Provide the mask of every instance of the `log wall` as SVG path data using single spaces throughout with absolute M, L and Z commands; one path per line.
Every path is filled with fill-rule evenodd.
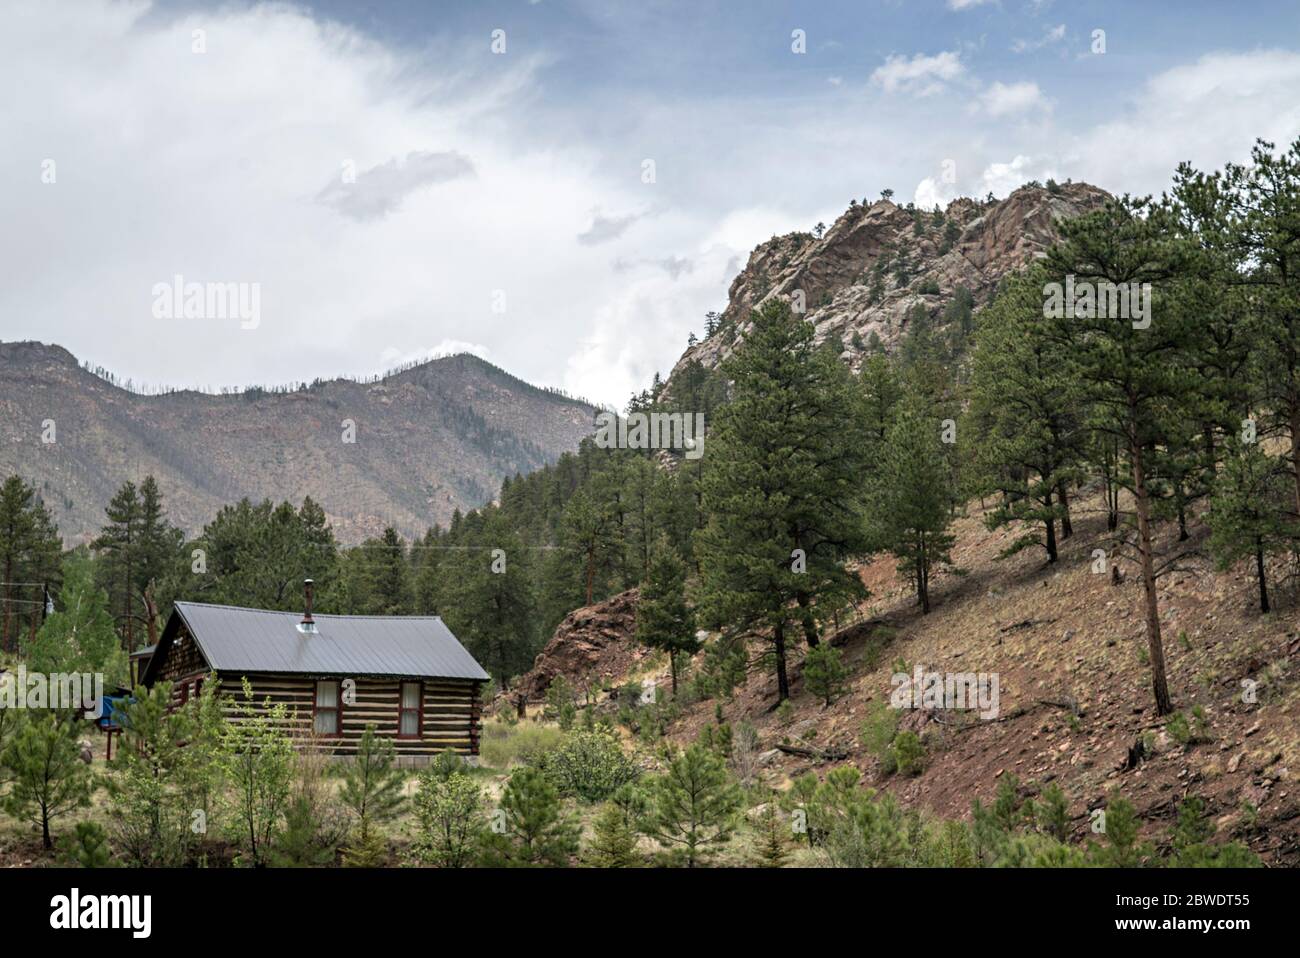
M 462 755 L 478 755 L 481 724 L 480 681 L 432 678 L 422 680 L 422 723 L 419 738 L 398 737 L 401 682 L 418 680 L 362 677 L 355 679 L 355 701 L 350 705 L 343 700 L 345 693 L 340 687 L 340 735 L 316 737 L 316 743 L 341 756 L 355 755 L 359 741 L 367 725 L 373 723 L 378 734 L 393 741 L 397 756 L 414 760 L 408 764 L 418 764 L 449 748 Z M 248 674 L 256 709 L 264 712 L 264 703 L 286 705 L 290 732 L 304 734 L 313 729 L 313 706 L 316 677 L 290 675 Z M 242 701 L 242 675 L 221 673 L 222 692 Z M 338 677 L 321 676 L 332 681 Z

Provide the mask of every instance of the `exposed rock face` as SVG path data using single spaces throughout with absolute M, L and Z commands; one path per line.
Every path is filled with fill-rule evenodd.
M 34 484 L 54 515 L 67 547 L 89 540 L 104 522 L 104 507 L 123 481 L 156 476 L 171 520 L 193 535 L 225 505 L 244 498 L 300 501 L 310 495 L 325 511 L 342 543 L 353 544 L 392 525 L 407 537 L 422 535 L 431 523 L 447 524 L 454 511 L 479 507 L 496 495 L 503 477 L 536 469 L 574 448 L 592 431 L 594 409 L 586 403 L 533 387 L 476 357 L 464 355 L 432 360 L 369 382 L 333 380 L 290 391 L 216 395 L 187 391 L 144 396 L 116 386 L 81 366 L 66 349 L 36 342 L 0 343 L 0 478 L 15 472 Z M 41 441 L 46 420 L 57 425 L 56 442 Z M 345 420 L 355 424 L 355 442 L 342 441 Z
M 521 677 L 518 689 L 531 701 L 541 701 L 555 676 L 561 674 L 577 686 L 585 679 L 600 681 L 621 679 L 646 652 L 635 640 L 637 604 L 640 590 L 633 589 L 618 594 L 605 601 L 575 610 L 567 615 L 536 659 L 533 668 Z
M 1039 186 L 1023 186 L 1004 200 L 987 203 L 961 197 L 948 205 L 940 223 L 932 212 L 908 210 L 887 200 L 851 207 L 818 239 L 810 233 L 790 233 L 759 245 L 731 285 L 728 304 L 721 316 L 720 331 L 687 350 L 672 371 L 675 377 L 692 359 L 714 369 L 745 336 L 750 312 L 775 296 L 792 301 L 802 291 L 808 319 L 816 326 L 818 342 L 839 334 L 846 348 L 844 358 L 856 369 L 874 332 L 889 351 L 905 331 L 907 313 L 919 303 L 936 318 L 960 287 L 971 292 L 977 308 L 987 302 L 1004 276 L 1025 266 L 1058 239 L 1058 222 L 1100 207 L 1111 195 L 1085 183 L 1070 183 L 1051 191 Z M 910 265 L 908 282 L 898 286 L 891 269 L 901 252 Z M 892 265 L 875 288 L 874 268 L 885 256 Z M 852 344 L 856 332 L 863 346 Z

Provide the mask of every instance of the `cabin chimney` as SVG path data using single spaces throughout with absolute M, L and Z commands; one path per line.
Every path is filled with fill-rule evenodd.
M 312 633 L 316 632 L 316 627 L 312 615 L 312 611 L 314 596 L 314 583 L 312 579 L 304 579 L 305 609 L 303 617 L 298 627 L 299 631 L 305 633 Z

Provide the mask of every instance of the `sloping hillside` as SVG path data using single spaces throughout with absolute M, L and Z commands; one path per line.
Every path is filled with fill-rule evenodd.
M 592 430 L 593 407 L 531 386 L 476 357 L 461 355 L 430 361 L 367 383 L 334 379 L 295 391 L 213 395 L 190 391 L 138 396 L 83 369 L 72 355 L 58 346 L 24 342 L 0 344 L 0 475 L 16 472 L 37 484 L 69 545 L 84 541 L 100 528 L 106 503 L 121 482 L 155 474 L 165 497 L 170 519 L 193 534 L 223 505 L 244 497 L 299 501 L 309 495 L 322 505 L 342 543 L 355 543 L 391 524 L 407 537 L 421 535 L 432 522 L 446 524 L 455 509 L 473 509 L 494 497 L 504 476 L 536 469 L 572 448 Z M 53 419 L 55 443 L 42 443 L 42 422 Z M 345 420 L 356 425 L 351 443 Z
M 1161 543 L 1168 555 L 1185 555 L 1161 581 L 1170 685 L 1176 708 L 1185 716 L 1199 704 L 1208 720 L 1208 742 L 1180 745 L 1155 715 L 1145 662 L 1140 583 L 1094 572 L 1092 549 L 1106 547 L 1104 519 L 1083 496 L 1076 505 L 1075 531 L 1054 567 L 1027 552 L 1003 561 L 995 558 L 1012 537 L 1010 530 L 987 531 L 976 503 L 956 524 L 955 560 L 966 575 L 946 575 L 937 584 L 935 610 L 924 617 L 887 557 L 860 570 L 873 595 L 861 608 L 862 617 L 829 640 L 841 646 L 852 673 L 845 694 L 828 707 L 804 687 L 801 664 L 792 665 L 792 711 L 772 712 L 777 690 L 769 670 L 758 668 L 722 710 L 726 722 L 751 724 L 758 733 L 752 760 L 761 780 L 781 789 L 803 772 L 823 773 L 846 762 L 861 768 L 865 785 L 893 792 L 906 804 L 946 817 L 967 817 L 974 797 L 989 803 L 1002 776 L 1016 775 L 1026 793 L 1055 781 L 1068 797 L 1075 839 L 1088 835 L 1089 815 L 1115 790 L 1134 804 L 1153 836 L 1167 832 L 1178 799 L 1190 793 L 1207 798 L 1221 835 L 1246 841 L 1267 864 L 1300 863 L 1300 796 L 1294 774 L 1300 766 L 1300 687 L 1295 666 L 1300 650 L 1293 594 L 1271 616 L 1258 615 L 1249 570 L 1218 574 L 1201 552 L 1201 539 Z M 899 728 L 916 732 L 927 746 L 923 770 L 915 776 L 888 772 L 862 740 L 864 723 L 877 721 L 890 700 L 892 674 L 921 666 L 925 671 L 997 673 L 1001 693 L 997 718 L 949 710 L 891 710 Z M 667 738 L 685 745 L 716 720 L 714 700 L 692 703 L 669 727 Z M 667 668 L 650 669 L 636 656 L 605 651 L 600 661 L 634 663 L 611 684 L 648 678 L 667 683 Z M 1243 682 L 1257 683 L 1255 703 L 1243 701 Z M 1147 753 L 1131 768 L 1130 750 L 1141 740 Z M 600 606 L 574 613 L 579 618 L 603 620 Z M 809 751 L 813 756 L 787 755 L 780 746 Z M 540 670 L 563 660 L 554 650 Z

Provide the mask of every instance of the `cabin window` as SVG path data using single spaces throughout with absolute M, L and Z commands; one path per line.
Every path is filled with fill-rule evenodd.
M 202 689 L 204 680 L 201 677 L 194 682 L 194 697 L 197 699 L 201 697 Z
M 408 738 L 416 738 L 420 736 L 422 704 L 422 686 L 420 682 L 401 682 L 399 714 L 399 737 Z
M 340 730 L 339 695 L 339 682 L 335 680 L 323 680 L 316 682 L 315 690 L 314 717 L 314 731 L 319 734 L 328 735 L 338 735 Z

